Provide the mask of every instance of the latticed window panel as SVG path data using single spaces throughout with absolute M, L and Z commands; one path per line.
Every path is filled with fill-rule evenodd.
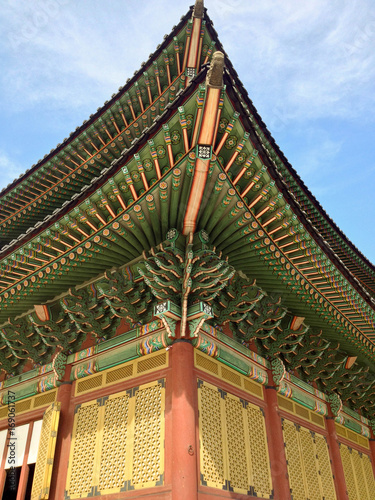
M 358 445 L 364 448 L 369 449 L 369 440 L 367 437 L 357 433 L 342 425 L 335 422 L 335 426 L 337 435 L 346 439 L 354 443 L 352 444 L 354 445 Z
M 68 484 L 68 494 L 69 498 L 74 498 L 85 497 L 92 491 L 94 484 L 94 469 L 97 447 L 99 440 L 99 427 L 100 401 L 95 401 L 84 404 L 77 409 L 75 417 L 70 457 L 69 461 Z
M 218 389 L 205 384 L 200 388 L 199 393 L 200 437 L 201 443 L 201 470 L 205 483 L 210 486 L 218 488 L 225 488 L 224 468 L 223 427 L 221 401 L 220 395 Z
M 315 433 L 306 428 L 285 419 L 283 422 L 283 431 L 289 478 L 291 492 L 294 500 L 320 500 L 324 498 L 326 500 L 336 500 L 333 478 L 326 439 L 321 435 Z
M 243 403 L 237 398 L 227 394 L 225 400 L 225 412 L 226 432 L 228 452 L 228 463 L 230 483 L 232 488 L 236 490 L 247 492 L 249 488 L 249 465 L 245 445 L 245 422 L 243 418 Z
M 246 401 L 224 391 L 206 382 L 198 381 L 199 426 L 200 444 L 200 464 L 202 484 L 212 487 L 265 498 L 272 498 L 272 486 L 265 426 L 263 413 L 260 408 Z
M 52 471 L 58 427 L 60 413 L 61 403 L 53 403 L 46 411 L 44 415 L 41 432 L 33 482 L 31 496 L 31 500 L 40 500 L 49 498 L 49 489 L 52 475 Z
M 369 456 L 340 443 L 340 452 L 342 461 L 349 500 L 355 500 L 359 499 L 364 500 L 375 500 L 375 484 L 371 461 Z
M 364 476 L 367 485 L 367 489 L 369 493 L 369 499 L 374 500 L 375 500 L 375 480 L 372 465 L 371 460 L 369 456 L 363 453 L 362 458 L 362 464 Z
M 369 492 L 367 487 L 367 483 L 366 479 L 362 465 L 362 455 L 357 452 L 352 452 L 352 461 L 356 479 L 357 487 L 358 494 L 360 498 L 365 500 L 369 498 Z M 374 489 L 372 492 L 374 496 L 375 494 Z
M 315 434 L 315 440 L 316 450 L 320 468 L 320 474 L 321 486 L 327 500 L 333 500 L 336 498 L 335 491 L 333 476 L 331 470 L 331 465 L 327 443 L 326 438 L 318 434 Z
M 167 352 L 163 351 L 165 352 L 158 353 L 153 356 L 147 356 L 138 360 L 137 365 L 137 373 L 140 374 L 145 372 L 150 371 L 166 366 L 168 360 L 167 356 Z
M 153 486 L 157 484 L 162 484 L 164 467 L 164 455 L 163 451 L 164 433 L 164 390 L 161 383 L 144 388 L 137 391 L 135 402 L 134 435 L 133 462 L 132 477 L 132 485 L 135 487 Z
M 299 435 L 301 445 L 303 466 L 308 494 L 307 497 L 312 500 L 321 500 L 321 489 L 319 473 L 319 463 L 316 457 L 316 449 L 314 441 L 314 433 L 304 428 L 301 428 Z
M 302 461 L 301 450 L 298 437 L 298 428 L 294 423 L 284 420 L 283 425 L 283 429 L 286 454 L 290 487 L 293 496 L 293 500 L 304 500 L 308 497 L 305 493 L 305 485 L 303 480 L 304 476 Z
M 98 489 L 101 491 L 114 489 L 121 489 L 125 484 L 126 479 L 125 474 L 125 465 L 127 462 L 127 440 L 128 428 L 129 406 L 129 394 L 109 399 L 105 402 L 105 409 L 100 468 Z
M 279 408 L 284 410 L 289 413 L 290 413 L 310 422 L 311 423 L 324 429 L 325 429 L 325 420 L 323 416 L 318 414 L 313 411 L 309 410 L 298 403 L 278 393 L 277 398 Z
M 164 472 L 164 425 L 165 389 L 164 379 L 80 405 L 76 410 L 69 464 L 67 487 L 65 498 L 71 499 L 110 494 L 163 484 Z
M 15 412 L 18 416 L 23 413 L 27 412 L 36 408 L 40 408 L 44 406 L 47 406 L 55 401 L 56 399 L 57 390 L 51 390 L 44 394 L 39 394 L 30 398 L 20 400 L 15 403 Z M 0 407 L 0 420 L 8 418 L 8 406 L 7 405 Z
M 197 367 L 204 370 L 219 376 L 219 363 L 218 363 L 212 359 L 207 356 L 205 356 L 200 353 L 195 352 L 195 363 Z
M 266 371 L 260 370 L 257 368 L 258 375 L 260 375 L 263 380 L 261 384 L 259 381 L 252 380 L 247 377 L 241 375 L 233 369 L 227 367 L 221 363 L 207 355 L 197 350 L 194 352 L 195 366 L 200 370 L 206 372 L 218 377 L 222 380 L 224 380 L 232 385 L 236 386 L 258 398 L 264 400 L 263 388 L 262 385 L 267 379 Z
M 255 491 L 259 497 L 268 498 L 272 489 L 267 439 L 264 414 L 262 409 L 252 404 L 248 403 L 246 409 L 246 418 L 247 430 L 250 443 L 249 445 L 250 459 L 252 474 L 252 479 L 251 483 L 254 487 Z
M 55 401 L 56 395 L 56 391 L 54 392 L 47 392 L 47 393 L 36 396 L 33 399 L 33 403 L 32 407 L 34 408 L 38 408 L 50 404 Z
M 120 366 L 120 368 L 115 369 L 111 370 L 106 373 L 105 383 L 108 384 L 112 384 L 117 382 L 123 379 L 128 378 L 133 375 L 133 372 L 134 364 L 129 364 L 125 366 Z
M 76 395 L 91 391 L 95 389 L 99 388 L 102 386 L 103 378 L 103 374 L 93 376 L 89 377 L 77 382 L 76 387 Z

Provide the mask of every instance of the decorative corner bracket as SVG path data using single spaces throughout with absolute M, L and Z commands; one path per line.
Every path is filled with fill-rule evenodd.
M 273 380 L 277 389 L 279 389 L 280 385 L 284 378 L 286 373 L 286 370 L 283 362 L 278 358 L 274 358 L 271 362 L 271 368 Z
M 176 338 L 176 328 L 177 322 L 181 320 L 181 308 L 172 302 L 168 300 L 167 301 L 157 304 L 154 309 L 154 315 L 162 320 L 163 324 L 166 329 L 168 333 L 169 338 Z
M 187 320 L 189 327 L 189 333 L 190 338 L 196 338 L 198 335 L 200 329 L 205 321 L 209 319 L 213 318 L 213 310 L 211 306 L 204 302 L 201 301 L 189 307 L 187 313 Z
M 342 402 L 340 397 L 337 393 L 333 392 L 331 392 L 328 396 L 328 401 L 330 405 L 331 410 L 334 416 L 337 417 L 341 411 L 342 409 Z

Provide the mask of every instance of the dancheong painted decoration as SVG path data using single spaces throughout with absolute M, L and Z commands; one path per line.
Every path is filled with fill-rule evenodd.
M 0 493 L 4 499 L 152 498 L 156 500 L 204 500 L 226 498 L 374 500 L 375 496 L 375 270 L 326 214 L 284 156 L 258 114 L 223 48 L 202 1 L 198 0 L 137 73 L 88 120 L 39 162 L 0 193 L 0 446 L 1 450 Z

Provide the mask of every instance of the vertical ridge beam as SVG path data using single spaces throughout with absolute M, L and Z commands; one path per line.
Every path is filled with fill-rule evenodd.
M 202 19 L 203 19 L 204 11 L 203 0 L 196 0 L 193 11 L 192 20 L 192 26 L 187 57 L 186 68 L 186 75 L 187 77 L 185 85 L 186 87 L 188 84 L 190 79 L 195 76 L 197 64 L 199 53 L 199 49 L 201 37 Z
M 224 55 L 220 52 L 216 52 L 213 57 L 210 68 L 207 74 L 206 87 L 206 94 L 201 123 L 198 137 L 197 154 L 192 184 L 189 195 L 183 227 L 183 235 L 195 232 L 198 214 L 207 180 L 212 154 L 212 146 L 215 140 L 216 122 L 223 85 Z

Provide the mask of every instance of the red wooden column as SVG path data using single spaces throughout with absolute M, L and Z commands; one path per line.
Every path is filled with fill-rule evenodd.
M 370 451 L 371 455 L 371 459 L 373 471 L 374 477 L 375 475 L 375 432 L 371 431 L 371 438 L 369 439 Z
M 327 438 L 331 456 L 334 479 L 335 489 L 336 487 L 337 500 L 348 500 L 348 494 L 347 492 L 343 466 L 342 464 L 338 438 L 337 436 L 334 417 L 330 408 L 328 406 L 328 416 L 326 419 L 326 424 L 328 432 Z
M 74 413 L 74 406 L 71 402 L 72 382 L 67 380 L 58 388 L 57 399 L 61 404 L 60 417 L 56 443 L 55 456 L 52 477 L 50 492 L 50 500 L 59 500 L 64 498 L 64 493 L 66 482 L 70 449 L 71 434 L 73 425 Z
M 266 418 L 266 426 L 268 438 L 272 480 L 274 491 L 274 496 L 275 500 L 291 500 L 290 487 L 288 477 L 288 473 L 282 428 L 277 399 L 277 391 L 275 386 L 270 385 L 265 387 L 265 397 L 267 405 L 265 410 Z M 268 372 L 268 376 L 272 380 L 271 372 Z
M 172 345 L 171 352 L 172 384 L 172 403 L 171 407 L 172 417 L 172 455 L 171 459 L 172 467 L 172 500 L 197 500 L 198 494 L 197 455 L 196 443 L 197 385 L 193 370 L 194 366 L 194 349 L 189 341 L 179 340 Z

